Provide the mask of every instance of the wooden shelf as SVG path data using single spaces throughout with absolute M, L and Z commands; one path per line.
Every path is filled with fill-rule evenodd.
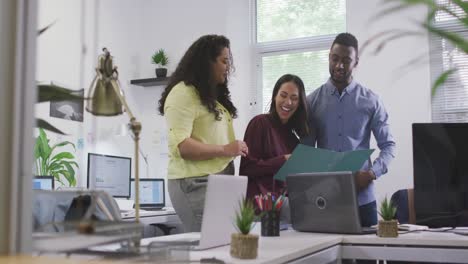
M 155 86 L 162 86 L 167 85 L 168 81 L 169 81 L 169 77 L 162 77 L 158 78 L 152 78 L 140 79 L 130 80 L 130 84 L 146 87 Z

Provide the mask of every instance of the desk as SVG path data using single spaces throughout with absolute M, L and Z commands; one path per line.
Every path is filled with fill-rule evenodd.
M 169 235 L 171 230 L 181 223 L 174 209 L 170 207 L 170 209 L 151 211 L 140 210 L 140 222 L 146 226 L 151 226 L 158 227 L 162 231 L 164 235 Z M 121 213 L 122 221 L 135 221 L 134 211 L 125 213 Z
M 157 224 L 161 223 L 165 224 L 166 223 L 175 223 L 175 222 L 179 223 L 180 221 L 174 209 L 169 209 L 165 210 L 149 211 L 140 210 L 140 222 L 145 225 Z M 121 213 L 122 220 L 125 221 L 135 221 L 135 219 L 134 212 L 130 213 Z
M 397 260 L 398 261 L 418 261 L 431 262 L 468 263 L 468 236 L 463 236 L 447 232 L 416 232 L 412 233 L 402 234 L 397 238 L 379 238 L 374 235 L 350 236 L 343 236 L 341 244 L 341 250 L 342 258 Z
M 215 257 L 229 263 L 329 263 L 335 261 L 341 264 L 341 259 L 369 259 L 436 262 L 468 263 L 468 236 L 462 236 L 450 233 L 437 233 L 423 232 L 402 234 L 397 238 L 380 238 L 375 235 L 340 235 L 297 232 L 293 230 L 282 231 L 280 237 L 260 237 L 259 244 L 258 258 L 253 260 L 242 260 L 231 257 L 229 252 L 230 246 L 226 246 L 190 253 L 190 260 L 196 260 Z M 153 241 L 165 241 L 194 235 L 191 233 L 164 237 L 144 239 L 141 244 L 146 245 Z

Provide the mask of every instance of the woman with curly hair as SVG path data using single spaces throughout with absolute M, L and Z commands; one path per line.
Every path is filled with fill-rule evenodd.
M 187 233 L 200 231 L 208 174 L 234 174 L 233 160 L 237 155 L 245 156 L 248 152 L 247 144 L 235 138 L 232 120 L 237 117 L 237 110 L 231 100 L 228 85 L 229 76 L 233 67 L 229 41 L 226 37 L 217 35 L 207 35 L 201 37 L 192 44 L 183 56 L 163 93 L 159 103 L 159 112 L 166 117 L 168 127 L 169 145 L 168 190 L 173 206 L 181 220 Z

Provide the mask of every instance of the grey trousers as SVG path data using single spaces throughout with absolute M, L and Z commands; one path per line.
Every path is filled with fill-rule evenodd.
M 168 191 L 172 204 L 184 227 L 184 232 L 200 232 L 203 214 L 208 176 L 202 176 L 198 177 L 195 177 L 179 179 L 168 179 Z M 234 175 L 234 164 L 232 161 L 224 170 L 214 174 L 219 174 Z

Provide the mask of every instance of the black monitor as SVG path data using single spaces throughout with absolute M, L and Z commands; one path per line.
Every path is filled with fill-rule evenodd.
M 125 157 L 107 155 L 90 153 L 88 155 L 87 178 L 87 186 L 89 189 L 104 190 L 114 197 L 129 198 L 130 196 L 131 163 L 131 158 Z
M 165 188 L 164 179 L 158 178 L 139 178 L 139 192 L 140 208 L 161 208 L 165 207 Z M 134 199 L 134 178 L 131 181 L 131 199 Z
M 52 176 L 35 176 L 33 180 L 33 189 L 40 190 L 54 190 L 54 177 Z
M 416 217 L 416 223 L 433 227 L 450 226 L 468 226 L 468 123 L 421 123 L 412 125 L 413 139 L 414 190 L 414 201 Z

